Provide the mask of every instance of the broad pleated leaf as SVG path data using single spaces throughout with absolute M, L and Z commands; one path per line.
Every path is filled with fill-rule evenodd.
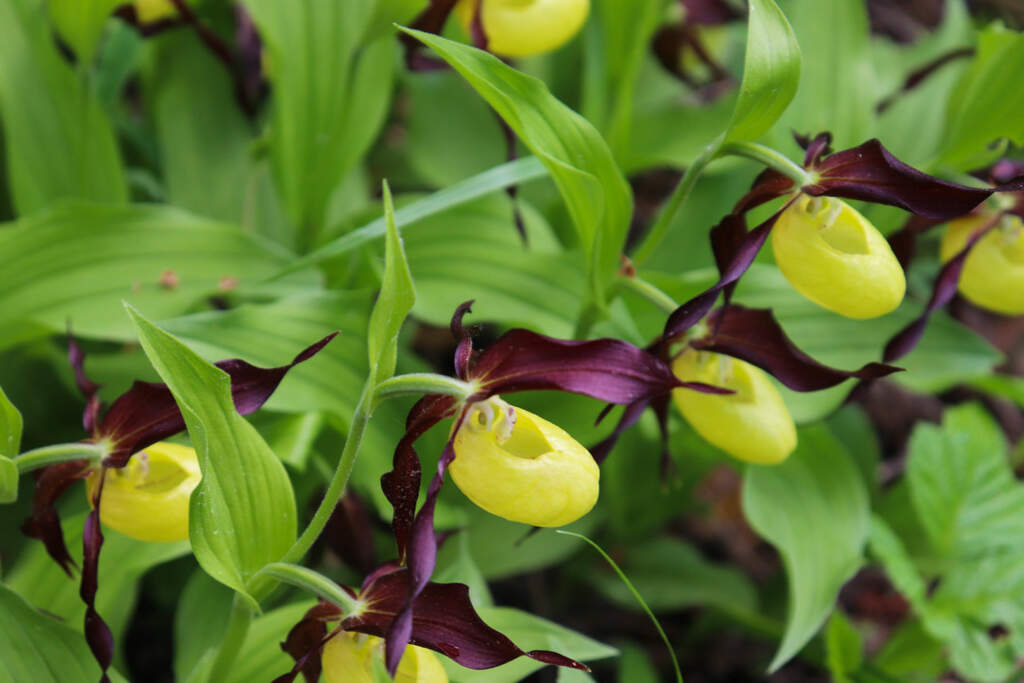
M 18 468 L 11 459 L 18 454 L 20 448 L 22 429 L 22 418 L 20 413 L 7 397 L 0 386 L 0 504 L 13 502 L 17 499 L 18 483 Z

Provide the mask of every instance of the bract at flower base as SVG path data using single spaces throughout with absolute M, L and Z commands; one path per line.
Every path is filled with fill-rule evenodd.
M 981 307 L 1007 315 L 1024 315 L 1024 224 L 1018 216 L 1007 215 L 1002 219 L 1002 223 L 981 237 L 968 254 L 959 281 L 959 291 L 971 302 Z M 965 247 L 972 234 L 994 218 L 981 214 L 951 221 L 942 239 L 940 251 L 941 260 L 946 263 Z
M 797 439 L 795 425 L 780 395 L 765 373 L 749 363 L 716 353 L 698 351 L 689 348 L 674 359 L 673 370 L 683 381 L 699 381 L 716 384 L 734 390 L 733 394 L 715 395 L 677 389 L 673 391 L 673 398 L 681 413 L 703 438 L 738 459 L 758 464 L 777 464 L 785 460 L 796 447 Z
M 489 512 L 509 520 L 542 527 L 562 526 L 577 520 L 591 510 L 598 498 L 600 471 L 591 454 L 561 428 L 528 411 L 516 408 L 496 397 L 474 405 L 454 439 L 455 458 L 449 467 L 453 481 L 472 501 Z

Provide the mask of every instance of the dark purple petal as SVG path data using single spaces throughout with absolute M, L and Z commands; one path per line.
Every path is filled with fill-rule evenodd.
M 556 339 L 522 329 L 514 329 L 504 334 L 479 356 L 471 371 L 472 378 L 481 381 L 482 390 L 469 399 L 475 402 L 496 394 L 533 390 L 558 390 L 585 395 L 610 403 L 625 404 L 667 391 L 680 385 L 668 366 L 654 355 L 629 343 L 614 339 L 580 341 Z
M 1002 218 L 1002 214 L 995 214 L 991 221 L 982 226 L 972 234 L 963 248 L 945 264 L 936 278 L 929 301 L 921 315 L 895 335 L 886 345 L 883 354 L 883 361 L 891 362 L 903 357 L 916 347 L 923 334 L 930 316 L 936 311 L 946 306 L 956 294 L 961 273 L 969 253 L 982 237 L 999 224 Z
M 806 136 L 799 134 L 793 134 L 797 144 L 805 150 L 804 167 L 809 168 L 817 164 L 821 157 L 828 155 L 832 153 L 831 145 L 832 139 L 831 133 L 827 132 L 822 132 L 812 139 Z
M 633 426 L 640 418 L 650 404 L 650 399 L 642 399 L 626 406 L 613 431 L 604 439 L 588 449 L 595 460 L 600 466 L 611 452 L 624 431 Z M 607 411 L 603 411 L 602 416 L 607 413 Z
M 349 490 L 338 502 L 327 523 L 322 538 L 327 547 L 347 565 L 363 576 L 378 566 L 374 541 L 374 522 L 364 502 L 355 492 Z
M 42 541 L 48 553 L 70 577 L 75 563 L 68 552 L 56 507 L 57 500 L 74 484 L 88 475 L 91 463 L 87 460 L 76 460 L 48 466 L 35 471 L 36 482 L 34 494 L 32 516 L 22 525 L 22 531 L 28 536 Z
M 750 191 L 737 201 L 733 209 L 732 214 L 744 214 L 757 207 L 772 200 L 783 196 L 796 189 L 794 181 L 787 176 L 772 169 L 765 169 L 755 178 Z
M 996 191 L 991 188 L 972 188 L 941 180 L 926 174 L 900 161 L 887 151 L 877 139 L 872 139 L 856 147 L 835 153 L 818 163 L 814 169 L 819 175 L 817 182 L 802 188 L 805 193 L 816 196 L 824 195 L 861 200 L 895 206 L 925 217 L 940 219 L 950 219 L 967 213 Z
M 83 412 L 83 427 L 87 433 L 92 434 L 95 429 L 100 409 L 100 403 L 98 393 L 100 386 L 89 378 L 84 369 L 85 354 L 81 349 L 71 334 L 70 326 L 69 324 L 68 335 L 68 361 L 74 373 L 77 388 L 86 400 L 86 406 Z
M 440 652 L 464 667 L 477 670 L 495 667 L 524 655 L 541 662 L 588 671 L 587 667 L 581 663 L 553 652 L 541 651 L 524 652 L 505 636 L 485 623 L 476 612 L 470 600 L 468 587 L 462 584 L 427 583 L 413 602 L 410 636 L 410 643 Z M 369 607 L 364 614 L 349 618 L 342 622 L 343 628 L 381 637 L 388 634 L 397 615 L 405 608 L 407 597 L 414 583 L 409 570 L 386 574 L 369 586 L 360 596 L 368 602 Z
M 98 567 L 100 550 L 104 541 L 100 523 L 100 505 L 106 469 L 101 471 L 99 483 L 91 499 L 93 508 L 87 517 L 83 531 L 83 563 L 80 585 L 80 596 L 86 606 L 84 621 L 84 632 L 88 645 L 101 669 L 101 683 L 109 683 L 107 672 L 112 662 L 114 650 L 114 640 L 110 629 L 95 609 L 95 601 L 98 588 Z
M 114 445 L 104 464 L 113 467 L 123 467 L 133 453 L 185 429 L 183 418 L 170 390 L 163 384 L 136 381 L 128 391 L 116 399 L 107 412 L 98 430 L 100 436 L 111 439 Z M 274 368 L 259 368 L 236 358 L 219 362 L 215 365 L 231 377 L 231 390 L 236 409 L 243 415 L 254 412 L 266 402 L 290 369 L 312 357 L 331 341 L 337 333 L 332 333 L 299 353 L 290 364 Z
M 438 422 L 454 414 L 456 402 L 454 396 L 428 395 L 418 401 L 410 411 L 406 421 L 406 431 L 396 448 L 393 460 L 393 469 L 381 477 L 382 490 L 394 509 L 392 525 L 400 559 L 404 560 L 413 526 L 416 504 L 420 491 L 421 467 L 414 445 L 415 441 Z
M 993 165 L 990 174 L 993 183 L 999 186 L 1009 185 L 1019 178 L 1024 177 L 1024 161 L 1012 159 L 1004 159 Z
M 454 366 L 457 377 L 463 380 L 467 380 L 469 375 L 469 369 L 474 356 L 471 336 L 464 326 L 462 321 L 465 315 L 471 311 L 473 300 L 469 300 L 459 305 L 452 317 L 450 324 L 451 333 L 457 342 L 457 346 L 454 359 Z
M 318 683 L 321 671 L 321 652 L 329 637 L 326 627 L 326 621 L 339 619 L 343 612 L 334 604 L 321 600 L 318 604 L 311 608 L 304 616 L 289 632 L 285 640 L 281 645 L 281 649 L 292 657 L 297 662 L 289 673 L 275 679 L 274 683 L 290 683 L 301 672 L 308 683 Z
M 857 370 L 845 371 L 832 368 L 819 363 L 798 349 L 787 337 L 769 309 L 751 309 L 736 305 L 714 311 L 709 318 L 709 326 L 712 331 L 707 337 L 690 342 L 694 348 L 721 353 L 741 359 L 761 368 L 774 376 L 787 387 L 802 392 L 821 390 L 836 385 L 849 378 L 874 379 L 888 375 L 901 369 L 878 363 L 870 363 Z
M 720 224 L 713 229 L 712 234 L 719 230 L 721 236 L 715 249 L 717 261 L 720 252 L 725 256 L 727 250 L 732 252 L 727 267 L 719 266 L 721 274 L 718 282 L 710 288 L 682 305 L 668 317 L 663 334 L 663 339 L 668 342 L 683 334 L 706 316 L 714 305 L 720 292 L 728 289 L 731 293 L 731 286 L 739 280 L 753 262 L 766 240 L 779 216 L 793 202 L 791 201 L 753 230 L 744 234 L 741 240 L 736 234 L 738 227 L 743 219 L 733 214 L 726 216 Z
M 723 0 L 680 0 L 685 9 L 685 22 L 703 25 L 720 25 L 738 19 L 742 16 L 733 6 Z

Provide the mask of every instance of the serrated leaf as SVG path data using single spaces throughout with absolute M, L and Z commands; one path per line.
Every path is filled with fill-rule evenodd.
M 189 536 L 197 561 L 211 576 L 249 598 L 247 582 L 263 566 L 282 557 L 296 539 L 296 508 L 292 487 L 282 464 L 251 425 L 237 413 L 233 404 L 228 375 L 202 359 L 182 343 L 128 307 L 144 351 L 179 405 L 198 456 L 203 478 L 190 499 Z
M 0 25 L 5 29 L 0 45 L 0 118 L 3 124 L 7 182 L 16 212 L 21 215 L 38 210 L 61 198 L 72 197 L 119 203 L 127 199 L 123 169 L 112 127 L 101 106 L 83 78 L 59 55 L 45 12 L 39 3 L 26 0 L 9 0 L 0 4 Z
M 572 218 L 585 255 L 593 297 L 603 302 L 603 288 L 615 274 L 632 214 L 632 193 L 603 138 L 589 122 L 553 97 L 541 81 L 517 71 L 486 52 L 430 34 L 408 29 L 402 29 L 435 51 L 463 76 L 497 112 L 531 151 L 544 163 L 555 182 Z
M 316 285 L 317 277 L 311 272 L 297 274 L 267 290 L 263 280 L 281 269 L 293 257 L 280 247 L 246 233 L 236 227 L 202 218 L 167 206 L 115 207 L 76 203 L 49 210 L 0 228 L 0 251 L 4 256 L 5 267 L 0 270 L 0 318 L 10 324 L 19 321 L 41 323 L 54 332 L 64 332 L 70 319 L 76 336 L 129 341 L 134 334 L 120 304 L 125 300 L 144 308 L 151 316 L 163 318 L 181 314 L 203 298 L 227 289 L 280 294 L 299 283 L 303 289 Z
M 943 149 L 938 157 L 940 163 L 951 167 L 965 169 L 978 167 L 990 161 L 998 152 L 987 149 L 992 142 L 1005 137 L 1016 144 L 1024 143 L 1024 121 L 1019 113 L 1024 107 L 1024 91 L 1016 86 L 1016 77 L 1024 68 L 1024 34 L 994 24 L 980 33 L 977 53 L 969 69 L 950 95 L 947 111 L 947 123 Z
M 58 621 L 35 610 L 20 596 L 10 588 L 0 584 L 0 680 L 10 683 L 29 681 L 36 683 L 92 683 L 100 678 L 100 670 L 81 635 Z M 118 683 L 125 680 L 115 672 L 110 672 L 113 680 Z
M 371 376 L 369 380 L 371 387 L 393 375 L 396 363 L 398 334 L 407 315 L 412 308 L 416 298 L 412 277 L 401 240 L 394 219 L 394 210 L 389 186 L 384 183 L 384 209 L 387 225 L 385 252 L 385 267 L 380 292 L 369 320 L 367 344 Z
M 945 411 L 942 427 L 921 423 L 916 427 L 910 441 L 907 474 L 911 495 L 917 515 L 937 551 L 948 559 L 963 559 L 991 553 L 1003 548 L 1018 548 L 1024 545 L 1024 487 L 1016 480 L 1007 460 L 1007 445 L 999 429 L 979 405 L 967 405 Z
M 747 520 L 759 534 L 774 545 L 781 555 L 788 575 L 789 595 L 785 635 L 769 668 L 774 671 L 800 651 L 819 629 L 832 610 L 840 588 L 863 563 L 862 551 L 868 535 L 869 501 L 863 482 L 852 460 L 841 444 L 822 425 L 799 430 L 797 450 L 784 462 L 776 466 L 749 466 L 745 473 L 742 496 L 743 507 Z
M 0 504 L 14 502 L 17 498 L 19 473 L 17 466 L 11 459 L 19 453 L 23 425 L 21 414 L 8 398 L 0 386 Z
M 795 35 L 785 16 L 773 0 L 752 0 L 749 4 L 749 19 L 743 77 L 737 102 L 725 134 L 726 141 L 754 140 L 769 130 L 785 111 L 797 90 L 800 78 L 801 56 Z

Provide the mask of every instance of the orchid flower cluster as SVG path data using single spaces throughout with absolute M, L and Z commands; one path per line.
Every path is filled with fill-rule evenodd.
M 447 474 L 467 499 L 490 514 L 534 528 L 563 527 L 587 515 L 599 501 L 603 462 L 624 432 L 653 410 L 667 454 L 671 405 L 704 440 L 735 459 L 761 467 L 781 464 L 798 448 L 798 430 L 775 383 L 799 392 L 821 391 L 852 379 L 865 384 L 902 370 L 893 364 L 915 348 L 932 314 L 950 302 L 957 291 L 977 306 L 1005 315 L 1024 315 L 1024 185 L 1019 164 L 1007 161 L 991 167 L 985 187 L 970 187 L 933 177 L 898 160 L 877 139 L 833 153 L 829 133 L 797 138 L 806 151 L 802 165 L 771 162 L 708 235 L 719 277 L 711 286 L 667 313 L 659 335 L 643 347 L 616 338 L 560 339 L 522 328 L 510 329 L 479 349 L 465 320 L 474 302 L 460 304 L 451 319 L 454 377 L 429 376 L 409 412 L 380 487 L 390 506 L 394 558 L 371 569 L 359 587 L 332 586 L 287 634 L 281 634 L 282 647 L 296 662 L 290 672 L 274 672 L 276 683 L 295 680 L 370 683 L 380 659 L 395 680 L 435 683 L 447 680 L 441 657 L 471 669 L 490 669 L 521 657 L 586 672 L 585 664 L 553 651 L 525 651 L 480 618 L 465 585 L 432 581 L 443 536 L 435 527 L 435 511 Z M 84 528 L 79 592 L 85 605 L 84 635 L 107 681 L 114 654 L 114 636 L 96 607 L 104 526 L 144 543 L 189 540 L 191 501 L 204 476 L 195 449 L 173 439 L 187 428 L 185 418 L 168 385 L 138 381 L 105 409 L 85 368 L 85 354 L 69 333 L 68 358 L 85 404 L 80 458 L 48 460 L 43 448 L 35 464 L 35 499 L 23 532 L 41 541 L 54 561 L 70 576 L 76 568 L 63 536 L 57 501 L 81 481 L 90 510 Z M 849 370 L 826 366 L 796 347 L 770 309 L 754 309 L 732 301 L 737 285 L 770 238 L 774 262 L 793 289 L 818 307 L 861 321 L 889 314 L 904 302 L 915 237 L 938 225 L 947 225 L 940 244 L 942 267 L 923 313 L 890 340 L 879 360 Z M 589 0 L 454 0 L 430 3 L 413 26 L 438 33 L 452 14 L 475 45 L 507 59 L 556 50 L 579 32 L 589 13 Z M 601 442 L 584 445 L 549 417 L 517 407 L 509 397 L 528 390 L 562 392 L 594 399 L 596 423 L 620 408 L 616 423 Z M 259 411 L 293 368 L 315 357 L 335 338 L 333 333 L 308 346 L 285 365 L 264 369 L 235 358 L 215 364 L 229 377 L 234 408 L 243 416 Z M 905 227 L 887 239 L 849 200 L 896 207 L 912 214 Z M 655 39 L 659 59 L 676 64 L 680 44 L 702 51 L 697 33 L 680 23 Z M 425 477 L 416 444 L 429 430 L 450 419 L 448 435 L 435 469 Z M 137 0 L 133 9 L 142 24 L 174 17 L 178 3 Z M 771 216 L 749 229 L 748 213 L 771 203 Z M 694 14 L 693 23 L 710 27 L 735 16 Z M 423 63 L 407 43 L 409 64 Z

